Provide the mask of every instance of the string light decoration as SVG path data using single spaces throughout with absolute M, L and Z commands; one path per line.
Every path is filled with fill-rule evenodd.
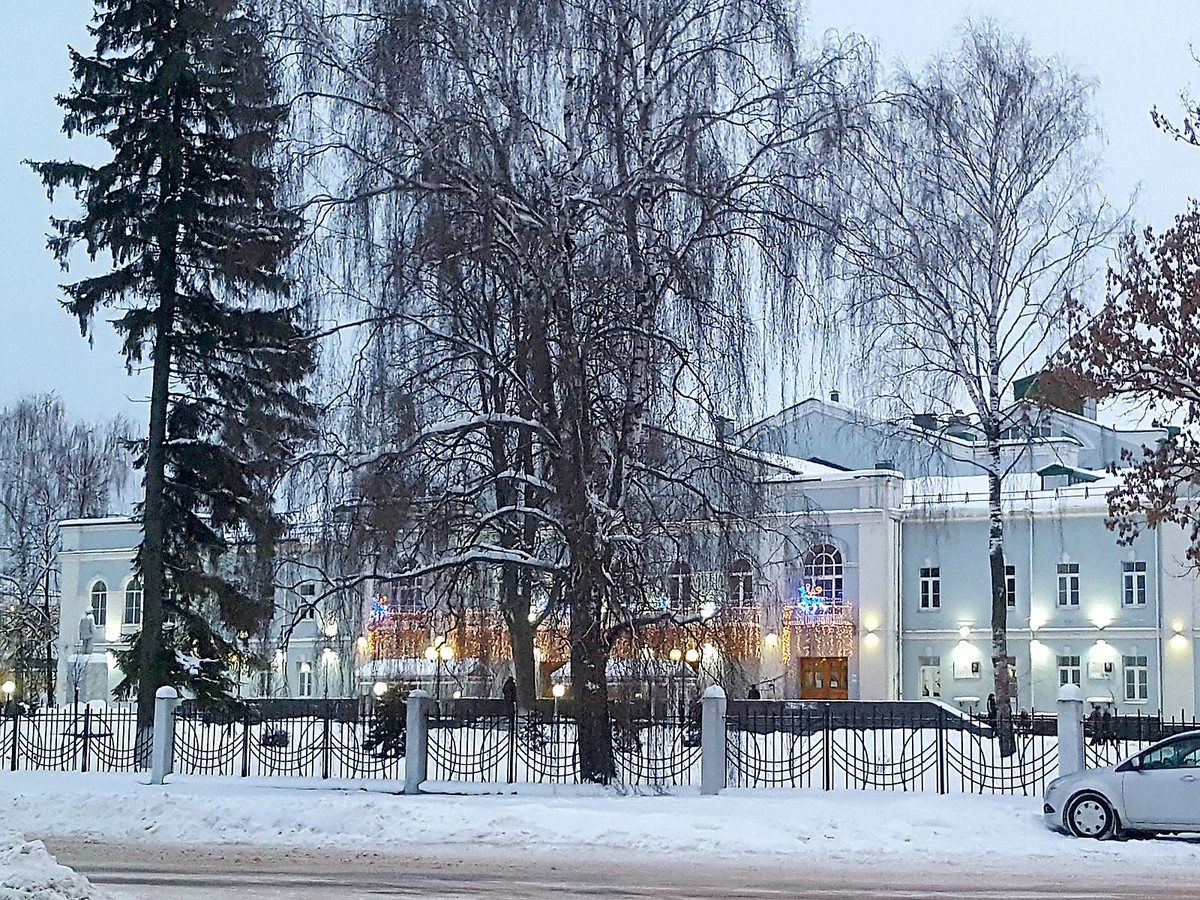
M 798 587 L 795 602 L 785 604 L 783 621 L 782 654 L 785 665 L 793 654 L 802 657 L 850 657 L 854 647 L 854 619 L 852 605 L 820 583 L 805 582 Z

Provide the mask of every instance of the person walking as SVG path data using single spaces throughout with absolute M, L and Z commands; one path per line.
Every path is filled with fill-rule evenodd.
M 511 722 L 515 718 L 517 702 L 517 688 L 513 677 L 509 676 L 504 683 L 502 687 L 502 694 L 505 712 Z
M 757 684 L 751 684 L 748 691 L 747 696 L 747 700 L 761 700 L 761 694 Z

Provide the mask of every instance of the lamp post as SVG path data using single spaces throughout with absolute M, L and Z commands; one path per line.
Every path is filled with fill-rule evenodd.
M 4 681 L 0 688 L 4 695 L 5 699 L 5 712 L 12 712 L 12 699 L 16 686 L 14 681 L 11 678 Z
M 440 690 L 441 676 L 443 663 L 447 663 L 454 659 L 455 653 L 453 647 L 447 642 L 445 636 L 440 636 L 436 641 L 425 649 L 424 654 L 426 659 L 435 662 L 435 688 L 434 695 L 436 700 L 440 703 Z

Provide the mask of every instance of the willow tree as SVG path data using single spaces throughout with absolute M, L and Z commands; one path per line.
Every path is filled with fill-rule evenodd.
M 598 3 L 459 0 L 432 6 L 397 0 L 348 0 L 319 11 L 292 11 L 291 33 L 308 51 L 309 72 L 337 74 L 307 88 L 327 127 L 305 137 L 315 155 L 332 155 L 347 178 L 327 203 L 343 213 L 330 236 L 356 261 L 352 293 L 366 330 L 395 342 L 362 355 L 403 361 L 411 377 L 400 381 L 389 371 L 384 390 L 401 389 L 412 402 L 413 418 L 346 459 L 380 467 L 415 458 L 436 474 L 411 513 L 448 512 L 450 548 L 432 541 L 407 576 L 471 566 L 495 573 L 515 645 L 532 649 L 529 599 L 534 585 L 547 586 L 531 624 L 554 607 L 568 616 L 574 706 L 579 718 L 580 767 L 585 780 L 609 781 L 614 773 L 605 668 L 614 635 L 657 613 L 638 606 L 651 593 L 645 574 L 648 499 L 686 479 L 649 456 L 651 427 L 707 428 L 711 414 L 730 414 L 750 393 L 764 296 L 784 305 L 811 284 L 806 266 L 816 254 L 824 180 L 847 122 L 847 97 L 863 84 L 858 46 L 807 49 L 786 4 L 763 0 L 602 0 Z
M 293 309 L 281 301 L 289 286 L 282 267 L 297 238 L 298 219 L 275 203 L 276 173 L 270 158 L 287 110 L 275 101 L 272 65 L 263 52 L 262 27 L 238 0 L 97 0 L 91 53 L 70 52 L 74 87 L 58 101 L 65 111 L 64 132 L 99 137 L 108 147 L 107 159 L 95 166 L 72 161 L 32 163 L 50 191 L 71 189 L 83 208 L 77 216 L 54 220 L 50 248 L 65 267 L 76 249 L 111 262 L 109 270 L 65 285 L 65 305 L 87 335 L 98 312 L 115 307 L 127 365 L 136 366 L 148 357 L 152 370 L 147 431 L 134 443 L 145 490 L 139 509 L 144 534 L 134 562 L 144 590 L 141 629 L 118 659 L 125 674 L 121 691 L 136 695 L 139 747 L 148 751 L 155 692 L 165 684 L 185 685 L 201 699 L 219 703 L 231 683 L 223 665 L 232 650 L 224 630 L 251 630 L 271 612 L 253 592 L 223 574 L 217 563 L 230 531 L 243 530 L 263 542 L 280 533 L 270 494 L 272 477 L 306 431 L 307 408 L 294 391 L 312 363 Z
M 1016 460 L 1011 451 L 1013 381 L 1035 369 L 1061 345 L 1070 298 L 1085 292 L 1094 273 L 1093 254 L 1111 235 L 1115 220 L 1096 190 L 1100 137 L 1089 83 L 1057 61 L 1037 57 L 1026 44 L 989 25 L 965 27 L 960 43 L 919 73 L 902 72 L 874 121 L 855 144 L 860 163 L 842 189 L 853 198 L 838 233 L 853 277 L 852 316 L 869 357 L 862 362 L 908 411 L 935 414 L 942 425 L 977 432 L 981 442 L 962 459 L 987 475 L 989 487 L 988 571 L 994 684 L 1002 755 L 1014 754 L 1005 585 L 1003 489 L 1005 479 Z

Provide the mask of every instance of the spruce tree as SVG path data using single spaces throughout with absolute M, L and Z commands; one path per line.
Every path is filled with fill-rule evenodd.
M 282 529 L 271 498 L 282 464 L 309 433 L 310 413 L 299 384 L 313 366 L 312 352 L 295 307 L 288 304 L 284 263 L 298 238 L 299 218 L 277 204 L 277 173 L 270 160 L 287 109 L 276 101 L 274 69 L 264 50 L 262 25 L 236 0 L 96 0 L 93 54 L 70 53 L 75 86 L 57 101 L 65 111 L 64 132 L 101 137 L 112 157 L 96 167 L 72 161 L 31 163 L 49 189 L 71 188 L 83 207 L 77 218 L 53 219 L 49 247 L 65 268 L 74 249 L 111 259 L 111 270 L 64 286 L 66 307 L 87 335 L 99 310 L 114 307 L 128 367 L 150 360 L 152 373 L 148 431 L 132 448 L 143 471 L 142 540 L 134 562 L 144 587 L 141 629 L 120 656 L 124 696 L 137 696 L 139 746 L 148 748 L 156 689 L 168 684 L 186 688 L 203 701 L 220 703 L 232 685 L 224 666 L 235 650 L 227 635 L 261 629 L 271 615 L 269 600 L 231 576 L 218 560 L 233 536 L 270 543 Z

